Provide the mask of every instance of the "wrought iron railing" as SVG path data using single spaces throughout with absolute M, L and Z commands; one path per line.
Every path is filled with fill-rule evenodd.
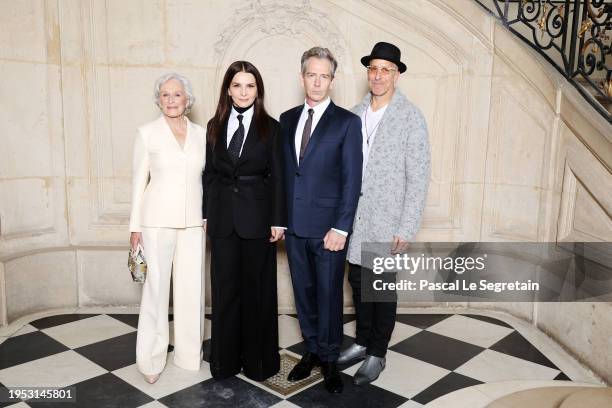
M 507 28 L 537 51 L 561 73 L 585 98 L 585 99 L 612 124 L 612 0 L 474 0 L 498 18 Z

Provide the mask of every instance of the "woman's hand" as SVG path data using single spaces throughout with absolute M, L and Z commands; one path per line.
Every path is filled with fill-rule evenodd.
M 271 228 L 271 236 L 269 240 L 271 242 L 275 242 L 281 239 L 284 235 L 284 228 L 272 227 Z
M 131 248 L 135 250 L 139 244 L 144 248 L 143 242 L 142 239 L 142 233 L 140 232 L 132 232 L 130 238 L 130 244 Z

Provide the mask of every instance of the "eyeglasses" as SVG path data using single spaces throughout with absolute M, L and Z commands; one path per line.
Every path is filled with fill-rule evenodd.
M 382 76 L 386 76 L 397 70 L 396 68 L 388 67 L 368 66 L 367 65 L 367 70 L 369 74 L 371 74 L 376 75 L 379 71 Z

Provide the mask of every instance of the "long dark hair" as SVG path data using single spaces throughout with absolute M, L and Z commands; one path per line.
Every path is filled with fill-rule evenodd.
M 264 96 L 265 94 L 263 80 L 257 68 L 251 63 L 247 61 L 235 61 L 230 65 L 225 73 L 222 83 L 217 107 L 214 117 L 208 122 L 207 129 L 207 137 L 209 142 L 214 146 L 219 139 L 224 128 L 225 123 L 228 119 L 232 108 L 232 99 L 228 92 L 230 84 L 236 73 L 241 72 L 251 73 L 255 78 L 257 89 L 257 96 L 254 103 L 254 114 L 251 126 L 255 125 L 259 136 L 262 140 L 266 138 L 269 126 L 268 115 L 264 106 Z

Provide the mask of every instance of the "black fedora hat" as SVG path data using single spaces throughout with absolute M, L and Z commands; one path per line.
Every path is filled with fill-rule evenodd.
M 379 42 L 374 45 L 370 55 L 365 56 L 361 58 L 361 62 L 366 68 L 369 64 L 371 59 L 381 59 L 386 60 L 392 62 L 397 65 L 400 73 L 406 72 L 406 65 L 400 61 L 401 57 L 401 53 L 400 49 L 396 46 L 392 44 L 385 42 Z

